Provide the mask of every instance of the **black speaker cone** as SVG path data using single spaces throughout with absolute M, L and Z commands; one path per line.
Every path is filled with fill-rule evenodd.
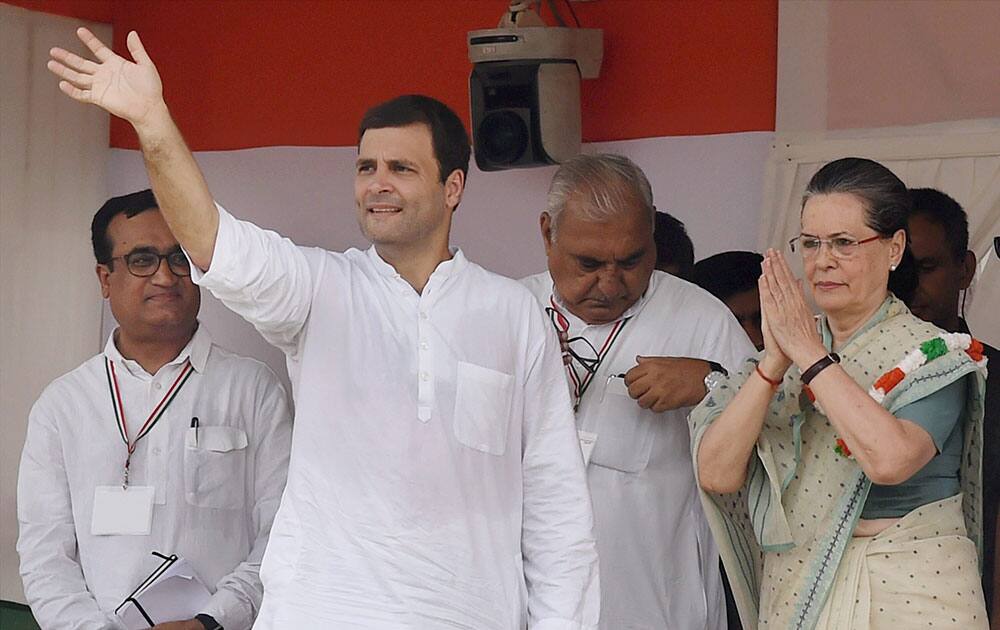
M 498 164 L 509 164 L 514 162 L 522 156 L 528 148 L 529 140 L 529 134 L 527 126 L 520 116 L 510 110 L 502 110 L 492 112 L 485 116 L 479 126 L 479 136 L 481 153 L 488 161 Z

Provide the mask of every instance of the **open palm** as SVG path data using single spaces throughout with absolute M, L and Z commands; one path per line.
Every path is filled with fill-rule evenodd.
M 816 352 L 825 353 L 812 311 L 807 305 L 801 284 L 794 276 L 782 254 L 771 249 L 767 253 L 763 264 L 760 288 L 762 312 L 763 319 L 766 321 L 765 348 L 768 341 L 773 341 L 784 356 L 797 363 L 805 359 L 812 358 Z
M 95 56 L 97 63 L 60 48 L 51 49 L 50 54 L 52 58 L 47 65 L 48 69 L 62 79 L 58 84 L 61 90 L 77 101 L 98 105 L 110 113 L 137 125 L 142 124 L 152 111 L 162 104 L 162 84 L 155 66 L 144 49 L 137 33 L 131 31 L 126 40 L 134 63 L 116 54 L 87 29 L 79 28 L 76 34 Z

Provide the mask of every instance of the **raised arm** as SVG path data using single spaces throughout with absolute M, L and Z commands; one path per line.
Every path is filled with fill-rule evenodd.
M 877 402 L 838 364 L 822 370 L 810 383 L 810 387 L 834 428 L 846 444 L 867 476 L 877 485 L 896 485 L 908 479 L 930 461 L 938 451 L 929 432 L 915 422 L 894 415 Z M 771 333 L 785 354 L 804 372 L 827 353 L 805 300 L 801 286 L 795 278 L 781 253 L 769 249 L 763 265 L 762 305 L 770 322 Z M 765 286 L 769 299 L 764 300 Z
M 210 266 L 218 228 L 218 215 L 210 192 L 199 167 L 170 115 L 163 97 L 162 84 L 155 66 L 145 50 L 137 33 L 133 31 L 127 35 L 127 46 L 134 61 L 129 61 L 116 54 L 86 28 L 79 28 L 76 33 L 97 60 L 92 61 L 60 48 L 52 48 L 47 68 L 61 79 L 59 86 L 62 91 L 77 101 L 94 104 L 130 123 L 136 130 L 153 190 L 163 215 L 174 235 L 198 267 L 206 271 Z
M 761 361 L 720 415 L 706 430 L 700 443 L 697 460 L 699 485 L 706 491 L 721 494 L 733 492 L 739 489 L 746 479 L 747 467 L 763 425 L 768 406 L 774 394 L 773 382 L 780 382 L 791 363 L 778 346 L 770 329 L 765 302 L 771 302 L 770 294 L 765 292 L 766 280 L 762 277 L 759 282 L 762 308 L 762 332 L 765 344 L 765 353 Z
M 304 256 L 292 242 L 245 222 L 239 222 L 217 208 L 198 165 L 170 116 L 163 98 L 161 81 L 156 69 L 135 32 L 130 32 L 126 41 L 134 63 L 118 56 L 86 29 L 80 28 L 77 33 L 98 61 L 91 61 L 59 48 L 52 48 L 48 68 L 61 78 L 60 89 L 76 100 L 97 105 L 132 124 L 138 135 L 154 193 L 169 227 L 198 269 L 192 275 L 195 282 L 207 288 L 231 309 L 249 321 L 271 342 L 290 354 L 295 354 L 298 337 L 310 310 L 313 284 L 309 266 Z

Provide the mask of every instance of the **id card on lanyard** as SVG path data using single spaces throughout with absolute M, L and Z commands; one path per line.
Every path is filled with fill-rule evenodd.
M 152 511 L 155 493 L 153 486 L 129 486 L 129 473 L 131 458 L 140 440 L 153 429 L 189 378 L 193 370 L 190 360 L 185 361 L 179 374 L 164 396 L 152 411 L 137 433 L 134 440 L 130 439 L 125 416 L 123 401 L 113 361 L 105 356 L 106 371 L 110 396 L 119 433 L 126 447 L 126 455 L 121 486 L 97 486 L 95 490 L 91 529 L 92 535 L 149 535 L 151 528 Z

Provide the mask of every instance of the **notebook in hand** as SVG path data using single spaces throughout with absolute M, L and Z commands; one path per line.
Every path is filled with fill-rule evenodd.
M 115 611 L 129 630 L 146 629 L 163 622 L 191 619 L 200 612 L 211 597 L 211 593 L 197 576 L 186 560 L 175 555 L 167 556 L 154 552 L 156 556 L 163 558 L 163 562 L 129 595 Z

